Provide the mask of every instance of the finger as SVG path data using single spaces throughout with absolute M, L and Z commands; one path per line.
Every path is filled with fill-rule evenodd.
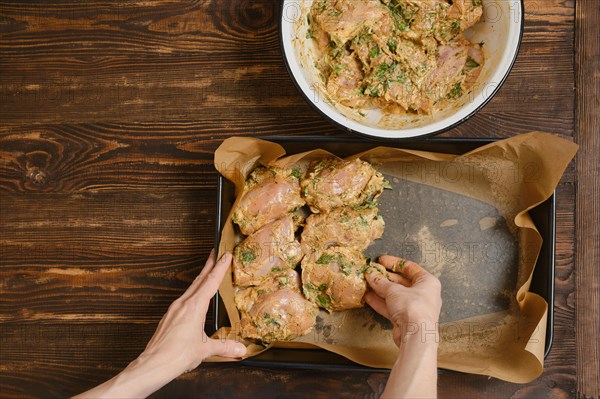
M 387 309 L 386 303 L 383 298 L 379 297 L 378 295 L 371 291 L 370 291 L 365 294 L 364 298 L 367 304 L 373 308 L 377 313 L 389 320 L 390 319 L 390 315 Z
M 197 282 L 201 282 L 215 265 L 215 252 L 214 248 L 213 248 L 210 253 L 209 257 L 206 262 L 200 273 L 196 278 L 194 282 L 199 281 Z
M 245 346 L 242 343 L 232 340 L 210 339 L 209 341 L 207 357 L 215 356 L 219 356 L 233 358 L 239 358 L 245 355 L 247 350 Z
M 378 296 L 382 298 L 385 298 L 393 287 L 399 288 L 403 288 L 402 286 L 395 283 L 391 281 L 385 276 L 380 272 L 373 268 L 369 268 L 365 274 L 365 277 L 369 285 Z
M 387 276 L 390 281 L 400 284 L 406 287 L 410 287 L 411 286 L 411 282 L 405 277 L 395 273 L 388 273 Z
M 225 253 L 203 280 L 199 287 L 192 295 L 198 295 L 208 302 L 216 293 L 227 271 L 228 271 L 232 261 L 232 253 Z
M 187 289 L 181 297 L 182 301 L 194 294 L 197 290 L 206 276 L 210 271 L 214 267 L 215 261 L 214 249 L 212 249 L 210 255 L 200 273 L 194 280 Z
M 388 269 L 393 271 L 399 273 L 405 277 L 412 283 L 416 282 L 418 279 L 423 278 L 430 274 L 428 272 L 416 263 L 409 260 L 387 255 L 379 257 L 378 261 Z

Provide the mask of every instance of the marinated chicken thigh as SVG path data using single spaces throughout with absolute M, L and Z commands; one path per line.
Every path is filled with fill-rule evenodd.
M 313 38 L 317 50 L 316 65 L 330 98 L 341 104 L 359 110 L 381 108 L 394 113 L 408 113 L 431 114 L 456 101 L 474 85 L 479 73 L 468 76 L 470 71 L 484 65 L 483 56 L 478 59 L 466 53 L 472 48 L 480 49 L 480 45 L 466 40 L 465 31 L 480 21 L 483 14 L 482 0 L 313 0 L 308 18 L 308 36 Z
M 379 214 L 377 208 L 356 209 L 344 207 L 346 208 L 338 208 L 330 212 L 322 214 L 314 214 L 308 217 L 301 238 L 302 251 L 306 256 L 314 252 L 334 246 L 343 246 L 354 247 L 360 250 L 364 250 L 370 245 L 373 240 L 381 238 L 385 225 L 383 218 Z
M 244 190 L 234 212 L 232 219 L 239 226 L 242 233 L 248 235 L 253 233 L 266 224 L 280 218 L 286 214 L 292 212 L 305 204 L 300 194 L 299 173 L 295 170 L 259 167 L 252 172 L 246 182 Z
M 236 292 L 235 301 L 241 315 L 241 335 L 246 338 L 256 339 L 266 342 L 291 340 L 306 334 L 315 326 L 318 308 L 304 297 L 300 291 L 300 278 L 297 272 L 291 269 L 278 273 L 273 273 L 270 279 L 265 280 L 261 285 L 240 289 Z
M 292 214 L 288 214 L 282 218 L 268 224 L 249 236 L 234 249 L 233 265 L 234 281 L 237 286 L 259 285 L 271 272 L 292 269 L 300 262 L 302 255 L 300 244 L 294 237 L 295 228 Z
M 368 267 L 367 260 L 360 250 L 348 247 L 332 247 L 321 252 L 317 252 L 305 258 L 302 263 L 302 275 L 303 291 L 307 299 L 330 312 L 362 307 L 364 295 L 367 287 L 364 272 Z
M 240 313 L 240 335 L 245 338 L 256 339 L 264 343 L 292 340 L 308 333 L 315 326 L 319 306 L 331 312 L 360 307 L 367 285 L 363 274 L 369 265 L 362 251 L 383 234 L 384 222 L 378 211 L 375 201 L 388 183 L 369 163 L 357 159 L 350 161 L 330 159 L 315 164 L 304 174 L 301 169 L 258 168 L 249 175 L 232 219 L 247 237 L 235 247 L 233 261 L 233 273 L 235 289 L 235 304 Z M 299 226 L 303 226 L 300 243 L 294 235 Z M 302 260 L 302 278 L 294 269 Z
M 321 161 L 312 166 L 305 178 L 300 182 L 306 202 L 314 213 L 327 212 L 338 207 L 347 206 L 352 207 L 361 205 L 376 198 L 383 192 L 386 182 L 383 176 L 368 163 L 357 158 L 351 161 L 331 159 Z

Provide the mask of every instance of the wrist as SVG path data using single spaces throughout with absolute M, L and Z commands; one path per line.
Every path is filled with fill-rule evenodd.
M 439 333 L 438 322 L 431 319 L 421 319 L 419 320 L 408 321 L 398 325 L 398 329 L 396 334 L 397 345 L 400 346 L 407 343 L 410 345 L 422 345 L 426 344 L 431 345 L 439 345 Z
M 152 352 L 144 351 L 128 366 L 145 369 L 146 370 L 161 370 L 161 374 L 170 381 L 189 370 L 195 368 L 186 357 L 185 354 L 172 355 L 161 351 L 154 351 Z

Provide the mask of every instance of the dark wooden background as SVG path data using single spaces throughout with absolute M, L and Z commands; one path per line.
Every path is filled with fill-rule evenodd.
M 266 135 L 343 134 L 328 124 L 306 104 L 291 82 L 284 67 L 278 41 L 279 0 L 230 0 L 14 1 L 0 0 L 0 397 L 63 397 L 83 391 L 113 376 L 141 352 L 169 304 L 181 294 L 200 269 L 214 242 L 216 172 L 212 166 L 213 152 L 223 139 L 234 135 Z M 583 147 L 577 162 L 570 165 L 558 188 L 555 321 L 554 347 L 546 360 L 544 375 L 530 384 L 517 385 L 485 377 L 442 371 L 438 387 L 442 398 L 542 398 L 595 397 L 600 394 L 598 379 L 598 162 L 598 26 L 600 1 L 594 0 L 525 0 L 526 24 L 522 49 L 510 78 L 492 102 L 468 122 L 444 135 L 456 137 L 508 137 L 533 130 L 543 130 L 580 142 Z M 154 397 L 290 398 L 311 397 L 363 398 L 377 396 L 386 381 L 386 374 L 371 372 L 354 373 L 259 369 L 245 366 L 205 364 L 159 391 Z

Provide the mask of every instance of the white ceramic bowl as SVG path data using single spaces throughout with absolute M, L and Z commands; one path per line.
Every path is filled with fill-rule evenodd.
M 486 61 L 477 83 L 453 105 L 430 116 L 416 115 L 407 116 L 391 115 L 384 115 L 378 110 L 368 110 L 365 116 L 360 115 L 357 110 L 346 107 L 329 98 L 314 62 L 316 53 L 312 39 L 307 38 L 307 15 L 313 0 L 283 0 L 281 12 L 280 39 L 285 62 L 292 79 L 308 103 L 315 107 L 318 111 L 333 123 L 349 131 L 374 138 L 397 139 L 434 135 L 450 129 L 465 121 L 483 107 L 498 91 L 512 68 L 519 50 L 524 25 L 522 0 L 483 0 L 484 13 L 481 21 L 465 33 L 469 40 L 474 43 L 484 42 L 483 50 Z

